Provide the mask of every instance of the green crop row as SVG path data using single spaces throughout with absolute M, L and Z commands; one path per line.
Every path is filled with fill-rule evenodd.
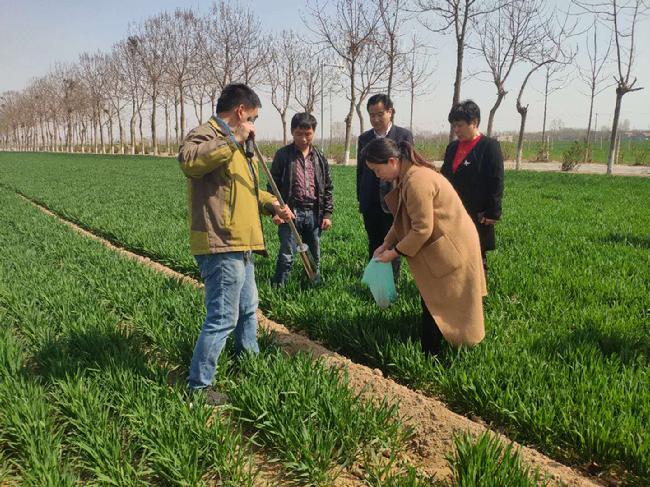
M 405 268 L 399 284 L 400 298 L 389 310 L 379 311 L 359 281 L 366 259 L 365 235 L 354 197 L 354 169 L 334 167 L 335 203 L 334 228 L 322 238 L 324 284 L 316 289 L 305 285 L 296 266 L 291 284 L 280 292 L 269 287 L 274 259 L 257 259 L 261 304 L 269 317 L 303 330 L 353 359 L 381 369 L 400 382 L 439 395 L 459 411 L 480 416 L 501 426 L 510 437 L 532 444 L 559 459 L 582 465 L 594 462 L 632 484 L 650 476 L 650 377 L 648 373 L 650 296 L 650 210 L 647 204 L 650 181 L 644 179 L 507 172 L 503 222 L 498 224 L 498 250 L 490 255 L 489 295 L 485 302 L 487 339 L 474 350 L 446 351 L 438 361 L 427 361 L 417 345 L 416 324 L 420 316 L 417 291 Z M 196 266 L 189 253 L 184 182 L 174 160 L 125 157 L 1 154 L 0 175 L 4 184 L 46 204 L 58 213 L 110 239 L 196 277 Z M 278 245 L 274 227 L 266 222 L 266 238 L 272 256 L 276 255 Z
M 376 457 L 381 451 L 399 452 L 410 433 L 399 422 L 395 405 L 375 404 L 361 399 L 348 388 L 345 375 L 305 356 L 286 357 L 267 339 L 262 340 L 264 353 L 258 359 L 248 358 L 235 365 L 228 355 L 223 356 L 218 383 L 233 399 L 228 414 L 216 414 L 197 403 L 191 408 L 184 387 L 184 378 L 202 314 L 201 292 L 134 263 L 75 233 L 4 190 L 0 192 L 0 250 L 3 256 L 0 273 L 0 452 L 7 465 L 1 474 L 24 485 L 71 485 L 84 482 L 121 486 L 153 483 L 169 485 L 200 485 L 218 481 L 222 485 L 242 486 L 255 484 L 256 472 L 250 441 L 265 446 L 266 456 L 280 459 L 289 478 L 303 485 L 328 485 L 346 467 L 360 459 Z M 385 477 L 400 477 L 393 471 Z
M 235 364 L 227 354 L 221 357 L 219 383 L 231 396 L 232 404 L 225 414 L 216 414 L 193 397 L 194 407 L 188 402 L 182 383 L 201 311 L 200 291 L 142 267 L 63 227 L 5 190 L 0 190 L 0 203 L 5 210 L 0 218 L 0 249 L 4 257 L 0 271 L 0 483 L 58 487 L 86 483 L 121 486 L 134 485 L 257 485 L 252 443 L 265 446 L 268 455 L 281 459 L 291 483 L 302 485 L 329 485 L 343 469 L 360 458 L 366 474 L 365 485 L 424 487 L 434 480 L 421 477 L 413 467 L 401 465 L 397 454 L 410 434 L 397 419 L 395 406 L 380 400 L 377 404 L 362 400 L 347 388 L 347 375 L 303 354 L 288 358 L 276 348 L 270 336 L 262 337 L 262 354 L 259 358 L 247 357 Z M 518 453 L 507 451 L 497 442 L 483 449 L 484 437 L 475 441 L 463 436 L 449 460 L 456 481 L 465 479 L 465 485 L 484 485 L 463 464 L 489 464 L 494 471 L 527 479 L 531 487 L 539 482 L 522 464 L 502 470 L 503 457 L 519 461 Z

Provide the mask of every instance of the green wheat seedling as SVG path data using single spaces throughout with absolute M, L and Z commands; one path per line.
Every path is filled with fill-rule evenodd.
M 400 299 L 384 312 L 375 307 L 367 290 L 357 284 L 365 266 L 367 250 L 362 220 L 357 210 L 354 168 L 332 167 L 335 203 L 334 227 L 322 237 L 322 285 L 316 289 L 304 286 L 296 269 L 286 290 L 278 292 L 269 285 L 277 252 L 277 227 L 265 221 L 265 236 L 272 259 L 256 259 L 261 306 L 271 318 L 303 331 L 352 359 L 380 369 L 399 382 L 441 397 L 457 411 L 478 416 L 497 425 L 513 439 L 533 445 L 559 460 L 579 465 L 597 464 L 631 483 L 650 477 L 650 379 L 648 372 L 650 324 L 650 233 L 649 180 L 644 178 L 607 178 L 601 176 L 507 172 L 503 219 L 497 226 L 498 250 L 490 255 L 489 294 L 485 301 L 487 338 L 478 348 L 466 351 L 445 350 L 437 361 L 426 360 L 419 349 L 417 331 L 420 310 L 417 291 L 405 265 L 399 283 Z M 16 189 L 98 233 L 196 278 L 197 268 L 189 251 L 185 183 L 173 159 L 45 154 L 0 154 L 0 176 L 3 185 Z M 181 315 L 167 295 L 186 291 L 169 288 L 169 292 L 157 291 L 163 310 L 145 300 L 146 318 L 133 309 L 123 314 L 144 321 L 138 325 L 153 350 L 176 364 L 187 363 L 202 311 L 200 297 Z M 31 318 L 49 319 L 32 311 L 48 304 L 46 298 L 20 306 L 20 312 Z M 24 241 L 23 252 L 34 258 L 49 246 L 46 239 L 36 245 Z M 13 221 L 7 239 L 30 233 L 29 224 Z M 129 286 L 139 287 L 138 279 L 126 278 L 123 295 L 138 295 Z M 57 280 L 56 267 L 50 263 L 42 275 Z M 37 343 L 47 338 L 45 330 L 34 334 Z M 6 258 L 6 273 L 15 272 Z M 58 323 L 51 323 L 51 334 L 57 331 Z
M 296 481 L 316 485 L 333 480 L 342 468 L 349 466 L 366 450 L 398 449 L 411 432 L 404 428 L 398 418 L 396 406 L 382 402 L 376 405 L 354 394 L 348 387 L 348 379 L 344 372 L 328 367 L 306 355 L 297 355 L 290 358 L 278 351 L 257 358 L 249 356 L 241 365 L 240 373 L 234 378 L 228 390 L 239 418 L 258 432 L 257 441 L 274 450 Z

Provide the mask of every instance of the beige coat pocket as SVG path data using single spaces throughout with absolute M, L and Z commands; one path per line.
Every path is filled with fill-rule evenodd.
M 423 260 L 433 276 L 437 278 L 441 278 L 451 273 L 462 266 L 462 257 L 451 240 L 443 235 L 428 246 L 422 249 L 419 256 Z

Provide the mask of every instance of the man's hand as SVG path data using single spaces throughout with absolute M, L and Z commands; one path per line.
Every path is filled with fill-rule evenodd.
M 332 224 L 331 219 L 324 218 L 321 225 L 321 229 L 324 231 L 325 231 L 331 228 Z
M 255 127 L 254 123 L 249 121 L 245 121 L 238 126 L 234 129 L 233 134 L 236 140 L 242 145 L 249 137 L 252 134 L 253 139 L 255 135 Z
M 373 258 L 376 258 L 387 250 L 388 250 L 388 245 L 384 242 L 381 246 L 376 249 L 373 254 Z
M 385 263 L 389 263 L 398 258 L 399 256 L 398 252 L 394 249 L 390 249 L 383 252 L 377 256 L 373 257 L 376 261 Z
M 276 215 L 275 214 L 272 218 L 273 223 L 277 225 L 281 225 L 281 224 L 285 223 L 280 216 Z
M 273 204 L 275 215 L 279 217 L 283 222 L 287 222 L 290 220 L 295 219 L 295 215 L 291 210 L 288 205 L 280 206 L 279 202 L 276 200 Z

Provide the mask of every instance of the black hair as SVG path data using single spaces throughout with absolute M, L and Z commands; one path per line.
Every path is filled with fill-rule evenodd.
M 258 95 L 248 86 L 244 84 L 228 84 L 222 91 L 217 101 L 216 109 L 216 113 L 226 113 L 242 104 L 248 109 L 262 106 Z
M 366 163 L 383 164 L 387 164 L 390 158 L 395 158 L 399 160 L 407 160 L 418 166 L 423 166 L 435 170 L 435 166 L 418 153 L 410 143 L 402 140 L 399 144 L 386 137 L 375 139 L 364 148 L 362 157 L 365 158 Z
M 368 99 L 367 106 L 368 111 L 371 105 L 376 105 L 382 102 L 385 109 L 393 109 L 394 110 L 393 103 L 389 96 L 385 94 L 375 94 Z
M 311 129 L 315 131 L 317 126 L 317 121 L 315 117 L 310 113 L 304 112 L 294 114 L 291 120 L 291 131 L 295 130 L 296 128 L 300 128 L 306 130 Z
M 481 119 L 480 114 L 480 110 L 477 104 L 471 100 L 465 100 L 453 105 L 449 114 L 448 119 L 449 123 L 460 121 L 464 121 L 468 123 L 475 121 L 479 124 Z

